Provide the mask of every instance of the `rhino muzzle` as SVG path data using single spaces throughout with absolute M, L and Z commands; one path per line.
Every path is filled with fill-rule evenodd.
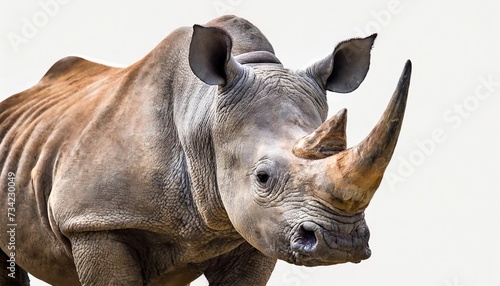
M 308 265 L 328 265 L 349 262 L 357 263 L 370 257 L 371 251 L 368 244 L 370 233 L 364 219 L 352 224 L 332 224 L 329 229 L 314 222 L 305 222 L 299 225 L 291 239 L 291 248 L 293 257 L 293 261 L 297 264 Z M 363 216 L 363 213 L 357 216 Z
M 396 145 L 404 116 L 411 74 L 411 63 L 408 59 L 391 100 L 380 120 L 367 137 L 359 144 L 346 150 L 346 135 L 345 130 L 347 113 L 345 109 L 341 111 L 326 121 L 312 133 L 302 138 L 295 144 L 293 151 L 296 156 L 301 158 L 321 161 L 321 167 L 324 171 L 324 185 L 328 187 L 324 190 L 319 190 L 317 195 L 332 205 L 337 209 L 348 214 L 354 214 L 362 212 L 368 205 L 382 179 L 385 170 L 390 161 Z

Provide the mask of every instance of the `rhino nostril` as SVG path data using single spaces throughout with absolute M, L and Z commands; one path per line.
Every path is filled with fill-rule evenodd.
M 315 232 L 315 229 L 318 227 L 314 224 L 310 223 L 305 223 L 299 228 L 298 233 L 298 235 L 296 243 L 301 246 L 301 250 L 305 252 L 311 252 L 315 250 L 318 242 Z

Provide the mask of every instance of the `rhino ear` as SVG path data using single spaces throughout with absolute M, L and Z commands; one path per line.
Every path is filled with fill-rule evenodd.
M 231 55 L 232 44 L 232 40 L 228 33 L 220 28 L 212 27 L 206 27 L 198 25 L 194 25 L 193 29 L 193 33 L 190 45 L 189 54 L 189 63 L 192 71 L 198 78 L 207 84 L 212 85 L 225 85 L 232 71 L 238 64 Z
M 319 79 L 325 90 L 341 93 L 346 93 L 351 92 L 358 88 L 364 79 L 368 71 L 370 63 L 370 52 L 377 33 L 365 38 L 356 38 L 345 41 L 337 45 L 333 53 L 324 59 L 312 65 L 307 71 Z

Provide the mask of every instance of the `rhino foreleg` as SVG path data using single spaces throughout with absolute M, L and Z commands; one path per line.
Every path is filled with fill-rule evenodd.
M 17 264 L 9 262 L 10 258 L 2 251 L 0 251 L 0 285 L 13 286 L 30 286 L 30 281 L 27 272 L 17 265 Z
M 244 243 L 232 251 L 210 261 L 209 266 L 204 273 L 211 286 L 220 285 L 235 285 L 242 286 L 247 285 L 258 286 L 265 285 L 269 279 L 276 263 L 275 259 L 267 257 L 247 243 Z
M 110 232 L 106 232 L 79 233 L 70 237 L 74 259 L 81 284 L 86 285 L 144 285 L 144 280 L 141 273 L 141 268 L 135 255 L 135 250 L 121 240 L 119 235 Z

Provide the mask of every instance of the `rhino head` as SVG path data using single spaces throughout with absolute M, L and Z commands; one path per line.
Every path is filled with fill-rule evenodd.
M 407 62 L 395 92 L 385 112 L 377 125 L 361 143 L 349 148 L 346 143 L 346 109 L 342 110 L 327 120 L 326 91 L 345 93 L 355 90 L 365 78 L 369 67 L 370 51 L 376 35 L 361 39 L 353 39 L 340 43 L 330 55 L 304 70 L 296 71 L 286 70 L 272 52 L 252 52 L 236 56 L 231 55 L 232 39 L 224 30 L 213 27 L 195 26 L 189 53 L 190 66 L 195 75 L 208 85 L 218 85 L 213 115 L 212 131 L 216 160 L 219 195 L 232 225 L 243 238 L 265 255 L 299 265 L 315 266 L 360 261 L 368 258 L 371 253 L 368 245 L 369 231 L 364 218 L 364 212 L 379 185 L 396 145 L 404 114 L 411 72 L 411 62 Z

